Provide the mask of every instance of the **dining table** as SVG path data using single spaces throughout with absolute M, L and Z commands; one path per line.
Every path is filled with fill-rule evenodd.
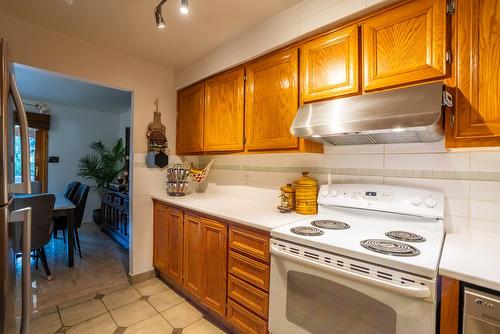
M 68 267 L 74 267 L 74 229 L 75 211 L 76 207 L 74 203 L 62 194 L 56 192 L 55 199 L 53 217 L 66 217 L 67 221 L 67 263 Z

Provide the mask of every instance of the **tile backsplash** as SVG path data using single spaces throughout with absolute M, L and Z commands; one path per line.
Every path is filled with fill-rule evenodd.
M 244 185 L 275 189 L 300 177 L 300 171 L 307 170 L 321 183 L 326 183 L 328 174 L 331 173 L 333 182 L 344 183 L 374 183 L 418 187 L 445 192 L 446 201 L 445 224 L 447 232 L 468 233 L 483 235 L 500 235 L 500 150 L 478 151 L 446 151 L 443 142 L 433 143 L 342 146 L 337 147 L 325 146 L 324 154 L 269 154 L 213 156 L 199 157 L 200 164 L 204 165 L 211 159 L 215 159 L 208 181 L 223 185 Z

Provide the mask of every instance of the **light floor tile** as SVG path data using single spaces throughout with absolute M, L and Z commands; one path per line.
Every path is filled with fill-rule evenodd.
M 92 300 L 66 308 L 60 310 L 61 318 L 64 326 L 72 326 L 107 312 L 105 307 L 101 300 L 96 299 L 92 299 Z
M 108 310 L 112 310 L 128 304 L 130 304 L 140 299 L 142 295 L 134 288 L 130 286 L 128 288 L 117 291 L 103 297 L 102 300 L 108 309 Z
M 87 321 L 81 323 L 76 326 L 70 328 L 66 333 L 69 334 L 113 334 L 117 327 L 116 324 L 108 313 L 107 313 L 100 316 Z
M 222 334 L 226 333 L 205 319 L 201 319 L 183 329 L 182 333 L 185 334 Z
M 170 324 L 175 328 L 183 328 L 202 318 L 204 316 L 197 309 L 187 302 L 182 303 L 177 305 L 161 313 Z
M 124 334 L 163 334 L 172 333 L 173 329 L 161 315 L 157 313 L 157 315 L 142 321 L 136 324 L 131 326 L 125 330 Z
M 78 298 L 66 301 L 60 304 L 58 304 L 59 309 L 63 309 L 66 308 L 94 299 L 96 295 L 96 293 L 92 293 Z
M 183 298 L 175 292 L 173 290 L 169 289 L 151 296 L 148 298 L 148 302 L 158 311 L 161 312 L 178 304 L 184 301 L 184 298 Z
M 56 332 L 62 326 L 59 315 L 57 312 L 46 315 L 31 321 L 29 333 L 32 334 L 52 334 Z
M 168 289 L 168 287 L 162 282 L 158 279 L 154 278 L 134 285 L 134 286 L 143 296 L 149 296 L 154 294 Z
M 139 300 L 131 304 L 123 306 L 117 309 L 109 311 L 116 322 L 120 327 L 128 327 L 139 322 L 144 320 L 158 313 L 149 303 L 143 300 Z

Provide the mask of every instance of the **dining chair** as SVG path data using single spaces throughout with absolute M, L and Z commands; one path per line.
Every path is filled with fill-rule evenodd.
M 74 228 L 75 238 L 76 244 L 80 258 L 82 257 L 80 242 L 78 233 L 78 229 L 81 227 L 82 223 L 89 191 L 90 187 L 84 184 L 81 184 L 75 196 L 75 200 L 73 202 L 76 206 L 75 210 L 74 219 Z
M 44 270 L 48 280 L 52 280 L 53 278 L 49 268 L 44 246 L 50 241 L 53 228 L 53 224 L 52 220 L 55 201 L 55 196 L 52 194 L 37 194 L 35 195 L 15 195 L 13 202 L 13 206 L 14 210 L 20 209 L 26 207 L 31 207 L 32 211 L 31 236 L 31 249 L 36 259 L 37 267 L 38 269 L 38 259 L 41 260 Z M 19 243 L 16 247 L 16 251 L 17 253 L 21 252 L 21 244 Z
M 58 231 L 62 231 L 64 243 L 66 243 L 66 237 L 65 233 L 67 224 L 66 219 L 66 217 L 59 217 L 55 219 L 54 224 L 53 236 L 57 239 L 58 235 Z M 81 184 L 81 183 L 77 181 L 73 181 L 73 182 L 68 183 L 66 187 L 64 192 L 64 196 L 73 202 L 75 198 L 75 196 Z

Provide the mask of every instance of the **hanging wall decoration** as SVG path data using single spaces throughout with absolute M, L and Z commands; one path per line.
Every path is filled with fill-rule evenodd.
M 157 98 L 154 103 L 156 109 L 154 113 L 154 118 L 153 122 L 148 125 L 148 130 L 146 135 L 148 142 L 148 153 L 146 157 L 146 163 L 147 167 L 152 168 L 164 168 L 168 165 L 169 161 L 168 152 L 168 141 L 166 137 L 166 130 L 165 126 L 161 122 L 161 114 L 158 107 L 159 103 L 159 99 Z

